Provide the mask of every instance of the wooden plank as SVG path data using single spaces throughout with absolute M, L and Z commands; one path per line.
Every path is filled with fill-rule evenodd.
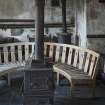
M 97 65 L 99 60 L 99 56 L 100 55 L 96 56 L 96 59 L 94 68 L 92 76 L 93 79 L 96 77 L 98 69 L 97 70 Z
M 14 45 L 15 46 L 19 46 L 20 45 L 21 46 L 26 44 L 30 45 L 34 44 L 35 46 L 34 42 L 18 42 L 16 43 L 12 43 L 0 44 L 0 47 L 6 47 Z
M 78 49 L 75 49 L 75 52 L 73 64 L 74 67 L 77 67 L 78 55 L 78 51 L 79 53 Z
M 49 56 L 50 57 L 54 58 L 53 57 L 54 46 L 52 45 L 50 45 Z
M 25 60 L 26 62 L 29 57 L 29 45 L 27 43 L 25 46 Z
M 55 58 L 55 62 L 58 62 L 59 61 L 60 51 L 60 46 L 56 46 L 56 51 Z
M 17 62 L 15 60 L 15 46 L 11 45 L 13 46 L 10 46 L 11 52 L 11 62 L 13 63 Z
M 32 49 L 31 54 L 33 57 L 34 60 L 35 58 L 35 44 L 32 44 Z M 34 55 L 33 56 L 33 54 L 34 54 Z
M 88 52 L 87 54 L 85 62 L 84 71 L 84 72 L 88 72 L 89 62 L 90 58 L 90 54 Z
M 95 58 L 97 57 L 93 56 L 92 57 L 89 70 L 89 75 L 92 76 L 94 70 Z
M 18 61 L 21 62 L 22 62 L 22 46 L 20 44 L 18 47 Z
M 47 44 L 44 44 L 44 55 L 47 56 Z
M 8 57 L 8 47 L 3 47 L 4 57 L 4 63 L 8 63 L 9 62 Z
M 79 69 L 83 69 L 84 58 L 84 54 L 85 52 L 81 50 L 79 52 Z
M 0 65 L 2 63 L 1 54 L 1 49 L 0 52 Z
M 71 64 L 72 54 L 73 49 L 71 48 L 69 48 L 69 51 L 67 63 L 69 66 Z
M 0 28 L 5 28 L 3 27 L 10 28 L 35 28 L 35 20 L 31 19 L 0 19 Z M 59 27 L 57 28 L 61 27 L 61 29 L 63 25 L 62 22 L 58 22 L 54 23 L 46 23 L 45 22 L 44 27 L 48 28 L 52 27 L 50 28 L 55 28 Z M 74 24 L 71 24 L 69 21 L 67 24 L 67 27 L 74 27 Z
M 35 44 L 30 45 L 32 46 L 32 50 L 31 53 L 34 53 L 35 51 L 34 52 L 35 48 Z
M 86 38 L 105 38 L 105 34 L 100 34 L 94 35 L 90 34 L 86 36 L 88 37 Z
M 62 57 L 61 62 L 64 63 L 65 63 L 66 57 L 66 49 L 67 49 L 64 45 L 62 53 Z

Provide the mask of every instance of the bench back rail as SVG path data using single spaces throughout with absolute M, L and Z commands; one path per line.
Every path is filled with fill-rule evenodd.
M 34 49 L 34 43 L 26 42 L 23 42 L 19 43 L 14 43 L 4 44 L 0 44 L 0 64 L 4 64 L 13 63 L 27 61 L 27 60 L 29 56 L 32 52 Z

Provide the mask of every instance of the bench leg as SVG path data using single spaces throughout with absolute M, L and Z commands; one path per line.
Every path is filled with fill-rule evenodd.
M 74 87 L 72 83 L 71 82 L 70 91 L 70 95 L 72 99 L 73 97 L 73 89 Z
M 59 87 L 59 76 L 60 76 L 58 72 L 57 74 L 57 84 Z
M 8 73 L 8 85 L 11 86 L 11 82 L 10 73 Z
M 92 83 L 92 97 L 95 97 L 95 90 L 96 84 L 94 80 Z

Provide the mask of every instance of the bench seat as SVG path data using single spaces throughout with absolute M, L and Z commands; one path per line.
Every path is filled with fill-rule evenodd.
M 60 74 L 64 75 L 65 77 L 71 81 L 72 80 L 82 81 L 86 80 L 89 81 L 87 80 L 92 80 L 92 78 L 86 73 L 84 71 L 72 66 L 67 64 L 58 63 L 53 66 L 54 70 Z
M 6 64 L 0 65 L 0 76 L 6 74 L 10 72 L 13 72 L 23 67 L 23 65 L 20 65 L 16 63 L 12 64 L 14 63 L 9 63 L 11 64 Z M 21 62 L 21 64 L 22 64 L 22 63 Z

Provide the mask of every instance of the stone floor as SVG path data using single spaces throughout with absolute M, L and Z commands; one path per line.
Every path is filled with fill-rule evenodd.
M 57 86 L 55 90 L 54 103 L 54 105 L 85 105 L 83 104 L 88 105 L 105 105 L 105 85 L 101 84 L 103 83 L 98 83 L 96 89 L 96 94 L 95 98 L 91 98 L 91 93 L 89 88 L 86 87 L 88 86 L 78 86 L 75 88 L 74 95 L 75 97 L 71 99 L 70 96 L 69 92 L 70 93 L 69 89 L 70 91 L 70 87 L 67 82 L 68 81 L 64 81 L 59 85 L 61 86 Z M 2 93 L 0 95 L 0 105 L 22 105 L 23 103 L 23 96 L 19 94 L 22 92 L 15 88 L 10 89 L 12 88 L 7 88 L 7 90 L 6 90 Z M 34 105 L 36 105 L 35 103 Z

